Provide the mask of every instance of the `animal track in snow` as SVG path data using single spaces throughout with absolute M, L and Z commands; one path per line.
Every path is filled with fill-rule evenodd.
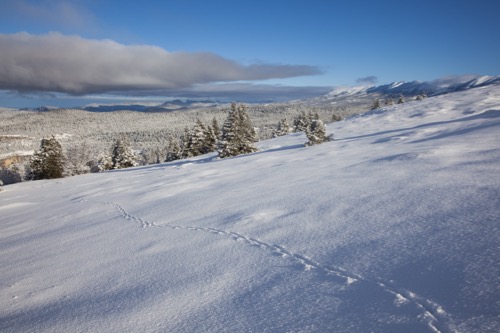
M 116 203 L 108 201 L 93 201 L 82 198 L 72 200 L 82 203 L 106 205 L 114 208 L 122 218 L 132 221 L 138 224 L 143 228 L 168 228 L 174 230 L 180 230 L 200 231 L 229 237 L 236 241 L 242 241 L 252 246 L 268 250 L 273 254 L 292 260 L 301 265 L 305 271 L 315 270 L 329 276 L 338 278 L 344 281 L 348 285 L 361 281 L 379 287 L 384 291 L 394 296 L 395 304 L 399 306 L 403 304 L 410 303 L 414 304 L 421 312 L 420 316 L 434 332 L 439 333 L 457 332 L 453 327 L 451 319 L 441 306 L 433 301 L 417 295 L 417 294 L 406 289 L 395 286 L 391 283 L 376 279 L 366 278 L 360 275 L 335 266 L 325 266 L 304 255 L 292 252 L 280 245 L 267 243 L 251 237 L 243 235 L 233 231 L 229 231 L 210 227 L 188 226 L 175 225 L 171 224 L 158 224 L 154 222 L 148 221 L 130 214 L 123 207 Z

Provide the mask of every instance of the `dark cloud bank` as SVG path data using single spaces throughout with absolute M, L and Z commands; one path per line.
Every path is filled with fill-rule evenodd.
M 366 77 L 358 78 L 356 81 L 357 84 L 362 85 L 374 85 L 378 82 L 378 78 L 375 76 L 368 76 Z
M 254 81 L 295 77 L 321 74 L 321 70 L 314 66 L 296 65 L 253 64 L 246 66 L 212 53 L 169 52 L 159 47 L 144 45 L 125 45 L 109 40 L 92 40 L 55 33 L 44 35 L 33 35 L 25 33 L 11 34 L 0 34 L 0 89 L 22 92 L 54 92 L 78 95 L 108 93 L 147 95 L 181 95 L 204 96 L 258 92 L 287 94 L 291 93 L 308 94 L 326 89 L 317 87 L 296 88 L 292 87 L 245 84 L 237 83 L 239 81 Z

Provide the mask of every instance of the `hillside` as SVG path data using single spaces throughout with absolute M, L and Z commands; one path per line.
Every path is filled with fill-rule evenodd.
M 86 143 L 94 148 L 94 155 L 96 159 L 101 155 L 108 153 L 114 141 L 119 138 L 127 137 L 134 149 L 144 151 L 147 155 L 157 150 L 162 151 L 164 160 L 169 136 L 179 137 L 186 127 L 192 128 L 199 118 L 204 124 L 210 124 L 215 117 L 221 126 L 227 117 L 230 105 L 226 104 L 217 107 L 164 112 L 146 112 L 128 111 L 96 112 L 60 109 L 40 112 L 38 111 L 0 110 L 0 155 L 9 155 L 16 151 L 33 151 L 39 148 L 40 140 L 55 135 L 65 148 Z M 248 111 L 253 123 L 259 130 L 260 139 L 270 138 L 280 119 L 287 116 L 290 122 L 301 112 L 313 109 L 326 121 L 330 121 L 334 114 L 343 117 L 366 111 L 369 107 L 347 106 L 341 109 L 328 106 L 311 107 L 310 105 L 272 103 L 268 105 L 248 105 Z M 30 140 L 8 140 L 15 136 L 26 137 Z
M 215 117 L 221 125 L 226 118 L 231 103 L 215 102 L 208 100 L 174 100 L 163 103 L 101 104 L 95 103 L 76 109 L 62 109 L 52 106 L 43 106 L 33 109 L 14 110 L 0 107 L 0 156 L 18 157 L 18 151 L 25 155 L 39 148 L 40 140 L 56 135 L 65 149 L 85 144 L 93 147 L 92 157 L 97 160 L 101 156 L 107 154 L 114 141 L 119 138 L 127 137 L 136 151 L 142 152 L 146 164 L 156 162 L 156 151 L 165 158 L 169 136 L 180 137 L 186 127 L 191 128 L 198 119 L 208 125 Z M 459 83 L 419 82 L 396 82 L 379 86 L 337 87 L 328 94 L 312 98 L 279 103 L 248 104 L 247 109 L 254 126 L 258 129 L 260 140 L 270 139 L 280 119 L 287 117 L 290 122 L 302 112 L 315 111 L 326 123 L 337 117 L 345 118 L 369 110 L 376 99 L 396 101 L 402 95 L 406 101 L 410 101 L 422 93 L 432 96 L 481 87 L 500 84 L 500 76 L 482 76 Z M 12 139 L 21 136 L 23 140 Z
M 3 272 L 0 287 L 0 332 L 400 332 L 499 332 L 499 284 L 500 158 L 500 86 L 494 85 L 443 95 L 377 110 L 328 125 L 329 132 L 335 133 L 335 141 L 304 148 L 305 136 L 300 133 L 261 142 L 259 153 L 220 160 L 211 155 L 181 161 L 54 180 L 21 183 L 3 187 L 0 196 L 0 264 Z

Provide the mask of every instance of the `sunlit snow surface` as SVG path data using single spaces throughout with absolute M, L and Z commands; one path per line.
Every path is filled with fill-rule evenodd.
M 0 194 L 0 332 L 500 332 L 499 308 L 500 144 L 500 86 L 493 86 L 430 98 L 380 110 L 329 125 L 328 130 L 335 133 L 336 141 L 304 148 L 305 136 L 298 133 L 260 143 L 260 153 L 221 160 L 211 155 L 183 161 L 55 180 L 31 182 L 4 187 Z

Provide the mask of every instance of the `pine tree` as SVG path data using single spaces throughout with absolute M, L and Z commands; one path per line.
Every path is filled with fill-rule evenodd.
M 212 121 L 211 127 L 217 141 L 220 138 L 221 134 L 221 130 L 215 117 L 214 117 Z
M 178 140 L 174 137 L 170 136 L 168 140 L 168 144 L 166 157 L 165 162 L 168 162 L 180 159 L 182 158 L 182 150 Z
M 112 164 L 111 169 L 119 169 L 137 166 L 136 156 L 131 149 L 127 140 L 125 139 L 117 139 L 114 144 L 112 150 L 111 158 Z
M 309 123 L 314 120 L 319 120 L 320 118 L 319 114 L 316 112 L 309 111 L 307 115 L 307 116 Z
M 372 105 L 371 110 L 375 110 L 381 108 L 380 101 L 378 98 L 376 99 L 375 99 Z
M 236 105 L 237 104 L 233 103 L 230 110 L 227 118 L 224 122 L 222 126 L 221 133 L 221 138 L 218 149 L 219 153 L 219 157 L 224 158 L 224 157 L 235 156 L 237 155 L 236 152 L 233 152 L 234 148 L 233 149 L 234 144 L 232 143 L 236 141 L 236 126 L 237 121 L 236 110 Z
M 309 124 L 309 120 L 304 111 L 303 111 L 294 119 L 293 126 L 293 130 L 294 132 L 298 132 L 305 131 L 307 128 Z
M 200 119 L 197 119 L 197 121 L 192 130 L 192 135 L 191 137 L 193 149 L 195 153 L 195 156 L 201 155 L 205 153 L 206 151 L 206 128 L 203 124 Z
M 162 151 L 160 147 L 156 147 L 154 151 L 155 160 L 155 164 L 157 164 L 161 163 L 161 157 Z
M 62 178 L 64 171 L 64 155 L 60 143 L 53 136 L 49 139 L 42 139 L 39 151 L 35 152 L 30 162 L 31 174 L 31 178 L 35 180 L 42 179 Z
M 223 125 L 222 132 L 222 137 L 219 146 L 219 157 L 223 158 L 233 156 L 255 152 L 258 151 L 254 144 L 257 140 L 255 131 L 243 105 L 237 106 L 234 102 L 227 118 Z
M 287 119 L 286 118 L 282 118 L 278 123 L 276 130 L 273 133 L 273 137 L 283 136 L 289 134 L 290 132 L 290 126 Z
M 185 158 L 192 157 L 191 152 L 189 146 L 191 138 L 191 133 L 190 129 L 186 126 L 184 130 L 183 134 L 180 139 L 181 147 L 181 154 L 182 158 Z
M 213 129 L 213 123 L 212 126 L 208 125 L 205 129 L 204 138 L 204 144 L 202 148 L 202 154 L 204 154 L 218 150 L 217 149 L 217 147 L 218 137 Z
M 400 95 L 398 100 L 397 103 L 397 104 L 401 104 L 405 103 L 405 101 L 403 95 Z
M 206 129 L 202 122 L 198 119 L 194 127 L 190 130 L 186 128 L 185 133 L 186 138 L 184 142 L 185 143 L 183 151 L 183 155 L 185 158 L 192 157 L 200 155 L 204 153 L 205 139 L 205 133 Z
M 319 119 L 313 119 L 306 130 L 306 135 L 309 141 L 304 145 L 309 146 L 322 143 L 328 141 L 333 141 L 333 135 L 326 136 L 326 127 L 322 120 L 318 118 Z

